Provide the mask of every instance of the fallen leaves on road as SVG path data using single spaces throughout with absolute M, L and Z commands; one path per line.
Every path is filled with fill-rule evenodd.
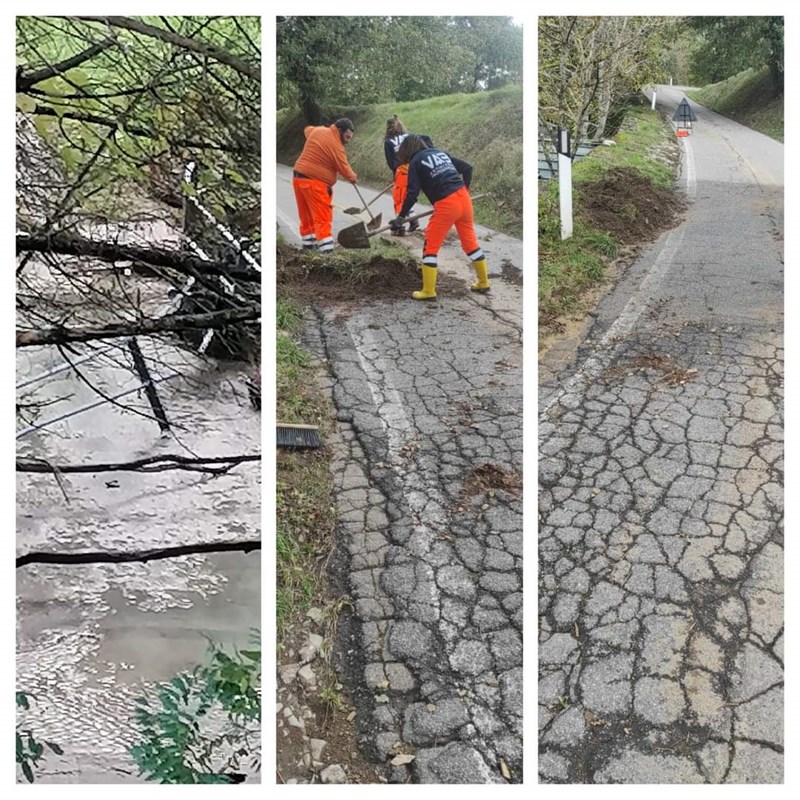
M 502 490 L 515 497 L 520 497 L 522 489 L 522 476 L 520 472 L 508 470 L 496 464 L 484 463 L 473 468 L 467 476 L 464 482 L 464 495 L 472 496 L 481 492 L 491 492 L 495 490 Z
M 633 375 L 637 372 L 645 372 L 652 371 L 661 372 L 662 376 L 657 380 L 673 387 L 681 386 L 698 377 L 698 370 L 694 368 L 684 368 L 678 365 L 670 355 L 658 354 L 641 355 L 607 370 L 603 374 L 604 380 L 618 379 Z

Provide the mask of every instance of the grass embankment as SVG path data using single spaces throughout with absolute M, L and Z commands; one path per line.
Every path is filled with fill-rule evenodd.
M 522 236 L 523 194 L 523 94 L 521 85 L 472 94 L 456 94 L 418 101 L 349 108 L 325 109 L 331 119 L 346 115 L 354 121 L 355 136 L 348 146 L 348 157 L 361 182 L 381 190 L 392 178 L 384 157 L 383 146 L 386 120 L 396 113 L 409 131 L 428 134 L 437 146 L 471 163 L 474 168 L 473 193 L 491 192 L 492 196 L 475 202 L 476 220 L 481 224 L 515 236 Z M 280 163 L 293 164 L 302 149 L 304 123 L 299 113 L 284 110 L 277 114 L 277 156 Z
M 277 626 L 279 638 L 297 615 L 319 600 L 316 596 L 321 578 L 318 556 L 322 553 L 327 554 L 331 549 L 335 517 L 332 478 L 329 467 L 329 455 L 324 448 L 318 450 L 279 450 L 277 461 L 277 518 L 276 541 L 277 571 Z M 286 298 L 277 301 L 276 382 L 277 419 L 280 423 L 318 424 L 323 439 L 333 424 L 334 412 L 329 399 L 322 392 L 317 383 L 317 366 L 308 352 L 301 347 L 298 340 L 302 324 L 303 307 Z
M 558 332 L 563 326 L 562 319 L 583 310 L 588 291 L 602 283 L 608 277 L 608 267 L 623 243 L 634 243 L 636 238 L 645 239 L 650 229 L 657 233 L 662 222 L 651 210 L 673 186 L 677 148 L 673 130 L 661 115 L 641 106 L 632 106 L 626 112 L 625 118 L 614 140 L 617 145 L 597 147 L 588 158 L 573 163 L 574 236 L 563 242 L 560 237 L 558 180 L 553 180 L 539 187 L 538 231 L 539 235 L 539 315 L 540 331 L 545 334 Z M 638 237 L 631 237 L 626 228 L 637 229 Z M 605 225 L 597 221 L 603 217 L 599 212 L 605 211 Z M 611 206 L 614 212 L 612 217 L 608 213 Z
M 784 132 L 784 93 L 776 91 L 773 85 L 768 68 L 758 70 L 748 69 L 721 82 L 688 92 L 690 98 L 712 110 L 731 118 L 772 138 L 783 142 Z

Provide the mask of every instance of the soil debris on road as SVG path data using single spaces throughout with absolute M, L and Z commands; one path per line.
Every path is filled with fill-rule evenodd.
M 686 206 L 686 199 L 668 190 L 656 187 L 644 176 L 630 168 L 614 168 L 605 173 L 602 179 L 596 182 L 582 183 L 579 188 L 581 199 L 577 215 L 595 229 L 608 232 L 621 244 L 630 244 L 655 240 L 660 233 L 676 226 Z
M 344 304 L 361 305 L 377 300 L 395 300 L 407 297 L 419 282 L 419 260 L 398 249 L 389 255 L 380 250 L 364 251 L 336 251 L 327 255 L 299 251 L 280 242 L 277 247 L 277 279 L 280 286 L 287 287 L 298 303 L 323 306 Z M 466 296 L 468 291 L 467 283 L 442 273 L 438 282 L 439 294 L 452 297 Z

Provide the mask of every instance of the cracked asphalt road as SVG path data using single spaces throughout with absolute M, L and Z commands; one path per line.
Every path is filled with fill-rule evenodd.
M 783 145 L 698 106 L 693 135 L 684 141 L 682 187 L 693 202 L 683 224 L 659 240 L 600 306 L 598 319 L 571 369 L 540 389 L 539 446 L 539 677 L 540 781 L 553 783 L 780 783 L 783 779 L 783 499 L 782 321 Z M 684 94 L 678 88 L 658 87 L 659 106 L 671 113 Z
M 521 242 L 495 234 L 485 245 L 494 290 L 489 296 L 441 297 L 436 304 L 420 304 L 410 300 L 366 306 L 343 318 L 336 309 L 316 310 L 316 323 L 309 326 L 305 343 L 330 369 L 328 384 L 337 410 L 340 433 L 331 444 L 337 494 L 339 547 L 333 558 L 334 569 L 354 603 L 354 614 L 339 627 L 348 688 L 357 706 L 357 729 L 362 748 L 369 757 L 385 764 L 399 749 L 417 754 L 410 767 L 387 768 L 390 782 L 455 783 L 504 783 L 503 765 L 514 783 L 522 781 L 522 499 L 512 487 L 522 470 L 521 289 L 500 279 L 503 259 L 521 268 Z M 471 267 L 456 246 L 446 245 L 440 258 L 440 270 L 471 280 Z M 476 470 L 489 464 L 509 480 L 506 490 L 475 482 Z M 292 203 L 281 203 L 281 170 L 279 166 L 279 218 L 291 220 Z M 346 187 L 338 186 L 336 205 L 346 205 Z M 408 242 L 418 253 L 422 240 Z M 335 224 L 353 224 L 352 216 Z

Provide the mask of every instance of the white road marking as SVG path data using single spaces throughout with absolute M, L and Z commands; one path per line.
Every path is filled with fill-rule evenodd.
M 300 236 L 296 229 L 297 227 L 297 221 L 292 219 L 285 213 L 276 207 L 276 211 L 279 221 L 286 230 L 285 232 L 299 242 L 301 241 Z
M 555 403 L 568 394 L 575 394 L 582 383 L 587 384 L 596 378 L 610 360 L 613 353 L 612 344 L 616 338 L 626 336 L 630 333 L 669 269 L 684 237 L 684 229 L 682 225 L 669 234 L 655 262 L 620 314 L 601 339 L 597 350 L 603 352 L 589 357 L 582 368 L 578 371 L 540 407 L 540 419 L 544 418 Z

